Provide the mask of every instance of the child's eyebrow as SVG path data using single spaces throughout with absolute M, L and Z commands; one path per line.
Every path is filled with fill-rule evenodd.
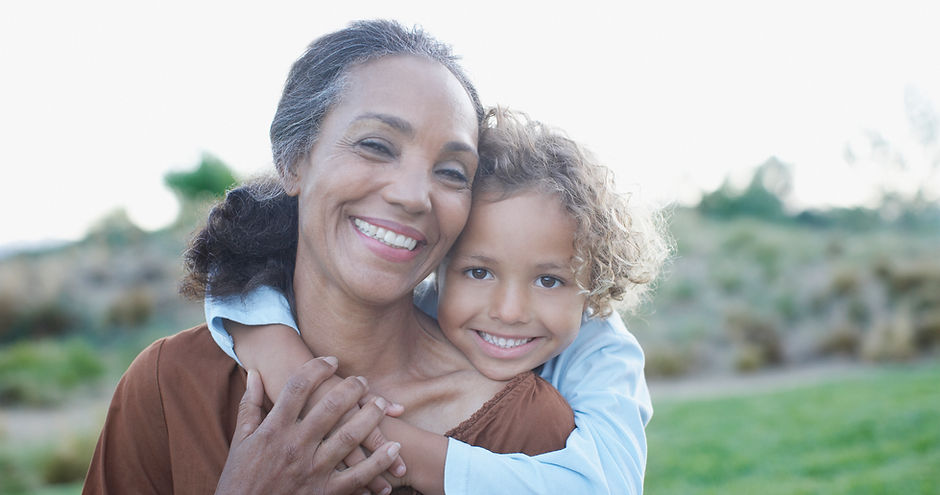
M 497 264 L 497 260 L 493 258 L 484 255 L 476 254 L 465 255 L 459 256 L 459 259 L 461 259 L 465 262 L 476 262 L 481 264 L 492 265 Z
M 536 264 L 536 268 L 540 270 L 559 270 L 563 271 L 570 270 L 570 266 L 566 263 L 552 262 L 546 262 L 542 263 Z

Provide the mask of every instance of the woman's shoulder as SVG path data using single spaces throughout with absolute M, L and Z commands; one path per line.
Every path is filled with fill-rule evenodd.
M 229 375 L 233 369 L 237 369 L 238 365 L 227 356 L 213 341 L 210 332 L 205 323 L 155 341 L 139 353 L 125 373 L 123 380 L 134 382 L 152 382 L 156 384 L 165 384 L 196 377 L 198 382 L 211 381 L 211 377 L 217 375 Z
M 449 432 L 448 435 L 472 445 L 480 446 L 497 453 L 521 452 L 531 456 L 564 448 L 567 438 L 575 426 L 573 411 L 559 392 L 546 381 L 532 372 L 525 372 L 514 377 L 494 396 L 467 420 Z

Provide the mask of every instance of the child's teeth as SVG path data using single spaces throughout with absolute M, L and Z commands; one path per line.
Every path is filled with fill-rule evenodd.
M 533 339 L 529 338 L 513 339 L 509 338 L 497 337 L 484 332 L 478 332 L 484 340 L 489 343 L 496 346 L 507 349 L 517 347 L 531 341 Z

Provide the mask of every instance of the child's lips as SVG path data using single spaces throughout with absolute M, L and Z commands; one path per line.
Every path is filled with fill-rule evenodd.
M 524 345 L 534 340 L 534 337 L 504 337 L 477 330 L 477 334 L 487 343 L 503 349 L 513 349 Z

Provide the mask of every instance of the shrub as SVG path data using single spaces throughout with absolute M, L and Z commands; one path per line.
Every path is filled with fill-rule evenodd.
M 649 346 L 644 350 L 645 358 L 645 366 L 644 371 L 648 377 L 677 377 L 687 374 L 690 370 L 695 359 L 688 352 L 681 349 L 675 345 L 663 344 L 665 345 L 653 345 Z
M 63 342 L 51 341 L 27 342 L 17 343 L 0 350 L 0 404 L 50 405 L 59 402 L 67 392 L 83 384 L 94 382 L 103 376 L 106 367 L 93 348 L 79 341 Z
M 857 269 L 844 267 L 834 274 L 830 283 L 830 288 L 833 294 L 837 296 L 847 296 L 856 293 L 859 289 L 861 285 L 861 279 Z
M 726 316 L 726 327 L 738 351 L 738 368 L 744 370 L 756 369 L 764 366 L 782 363 L 784 359 L 782 342 L 778 329 L 774 323 L 751 312 L 740 310 L 732 310 Z
M 843 355 L 851 357 L 856 356 L 861 345 L 862 337 L 862 333 L 860 329 L 852 325 L 845 324 L 835 327 L 822 337 L 818 345 L 819 352 L 823 355 Z
M 23 303 L 10 298 L 1 298 L 0 303 L 0 343 L 13 341 L 26 338 L 38 339 L 64 336 L 80 327 L 82 323 L 81 317 L 67 306 L 64 302 L 56 301 L 46 301 L 30 307 Z
M 916 323 L 914 329 L 914 337 L 915 343 L 920 350 L 925 350 L 931 348 L 936 345 L 940 344 L 940 305 L 921 314 Z
M 895 314 L 893 321 L 875 325 L 871 331 L 867 333 L 863 342 L 861 352 L 863 358 L 873 361 L 891 361 L 906 360 L 912 358 L 916 352 L 913 323 L 908 312 L 903 310 Z
M 57 484 L 78 482 L 84 479 L 92 458 L 97 440 L 95 435 L 84 434 L 82 435 L 72 435 L 61 442 L 53 449 L 45 454 L 40 461 L 40 470 L 42 481 L 47 484 Z
M 154 299 L 151 293 L 145 288 L 136 288 L 121 294 L 114 300 L 108 309 L 106 319 L 107 324 L 111 326 L 130 327 L 136 327 L 141 326 L 149 321 L 154 312 Z

